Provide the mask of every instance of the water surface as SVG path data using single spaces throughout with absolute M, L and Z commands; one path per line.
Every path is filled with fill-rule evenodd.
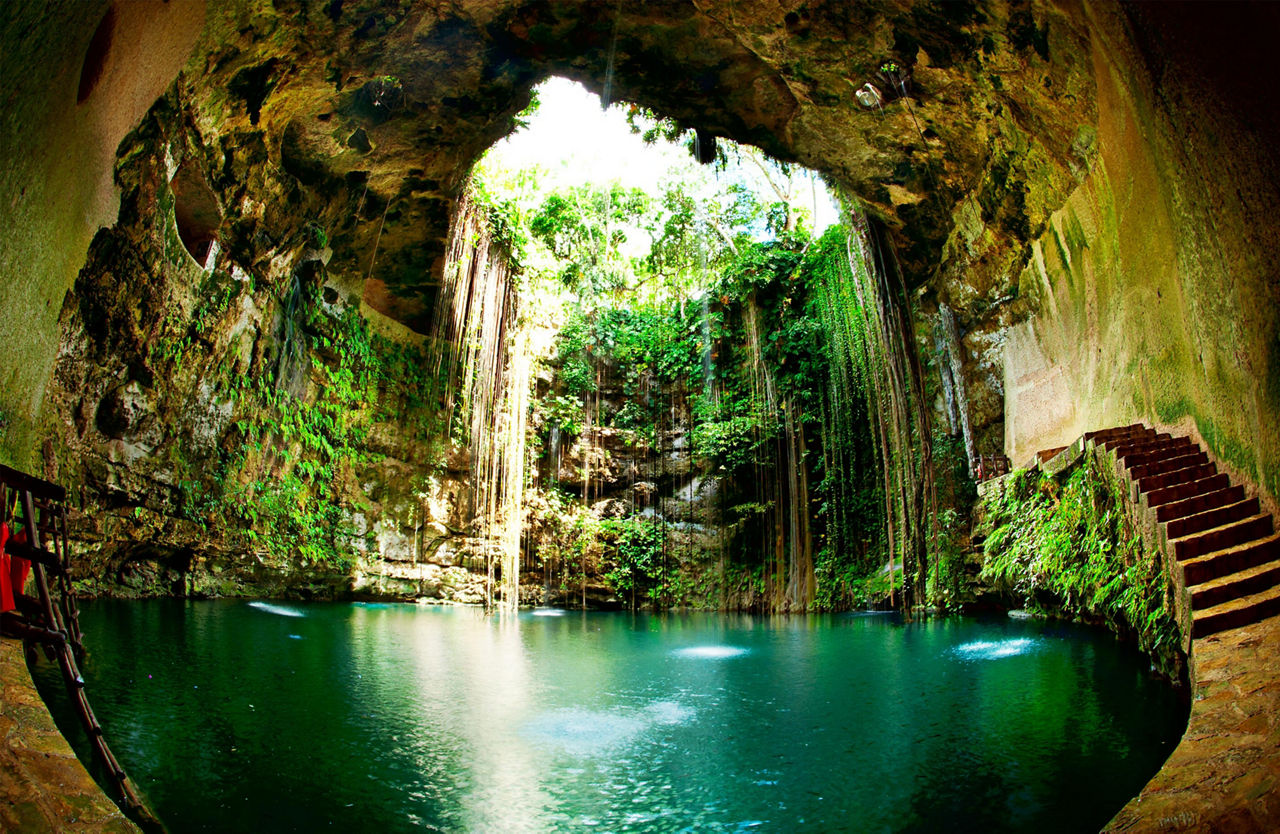
M 1096 832 L 1157 770 L 1185 727 L 1186 711 L 1170 688 L 1151 678 L 1145 661 L 1100 630 L 1024 621 L 951 619 L 904 625 L 891 615 L 782 618 L 710 615 L 640 615 L 536 611 L 503 620 L 472 609 L 376 604 L 309 604 L 158 600 L 88 602 L 81 619 L 92 654 L 84 669 L 92 700 L 116 754 L 174 833 L 205 831 L 653 831 Z M 56 669 L 37 669 L 46 698 L 59 691 Z

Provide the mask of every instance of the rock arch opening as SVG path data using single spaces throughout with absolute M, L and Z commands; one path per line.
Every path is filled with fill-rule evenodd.
M 222 220 L 222 211 L 217 199 L 198 163 L 188 160 L 180 165 L 169 184 L 174 200 L 174 217 L 179 237 L 188 254 L 201 266 L 205 266 L 217 241 L 218 230 Z

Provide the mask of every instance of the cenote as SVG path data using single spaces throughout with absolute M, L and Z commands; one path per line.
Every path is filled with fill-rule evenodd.
M 0 4 L 0 287 L 0 549 L 0 810 L 0 830 L 49 831 L 147 818 L 135 782 L 169 831 L 1124 831 L 1280 831 L 1280 746 L 1264 731 L 1280 713 L 1280 190 L 1280 86 L 1272 83 L 1280 4 L 1084 2 L 631 0 L 11 0 Z M 26 683 L 23 648 L 36 662 L 40 690 L 103 792 L 61 743 Z
M 1186 707 L 1171 688 L 1150 675 L 1146 659 L 1104 631 L 1075 625 L 1006 619 L 943 618 L 905 624 L 895 614 L 777 617 L 707 614 L 641 615 L 538 609 L 500 618 L 477 608 L 384 604 L 97 600 L 84 605 L 83 625 L 93 651 L 84 672 L 118 756 L 171 831 L 747 831 L 1093 831 L 1101 827 L 1158 769 L 1185 727 Z M 52 665 L 40 663 L 36 680 L 56 709 L 65 695 Z M 76 742 L 74 720 L 59 721 Z

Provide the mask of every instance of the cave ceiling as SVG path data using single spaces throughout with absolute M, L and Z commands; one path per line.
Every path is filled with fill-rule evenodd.
M 422 331 L 441 272 L 450 213 L 471 165 L 486 148 L 511 131 L 535 84 L 550 75 L 567 76 L 612 99 L 636 102 L 711 134 L 757 145 L 772 155 L 816 169 L 883 223 L 909 284 L 920 285 L 962 275 L 978 295 L 993 294 L 1025 258 L 1026 247 L 1090 165 L 1093 83 L 1083 11 L 1049 4 L 726 0 L 578 2 L 504 0 L 394 1 L 243 0 L 210 5 L 205 29 L 174 93 L 189 139 L 224 207 L 223 245 L 244 265 L 306 242 L 308 223 L 323 227 L 332 253 L 329 270 L 346 275 L 372 306 Z M 868 81 L 881 90 L 883 105 L 867 107 L 855 94 Z M 888 61 L 899 66 L 901 86 L 879 71 Z

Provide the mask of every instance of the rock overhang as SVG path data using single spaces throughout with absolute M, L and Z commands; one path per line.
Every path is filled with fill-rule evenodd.
M 946 273 L 1005 272 L 1088 166 L 1091 149 L 1078 141 L 1079 128 L 1093 120 L 1085 23 L 1057 6 L 911 2 L 779 4 L 775 2 L 401 2 L 265 3 L 249 0 L 211 8 L 209 22 L 182 79 L 184 102 L 217 171 L 246 142 L 284 174 L 263 199 L 283 199 L 327 228 L 336 254 L 330 268 L 364 277 L 364 297 L 384 312 L 420 330 L 426 327 L 454 201 L 475 159 L 510 130 L 537 82 L 553 74 L 568 77 L 614 100 L 635 102 L 710 134 L 757 145 L 777 157 L 819 170 L 884 224 L 909 281 L 917 286 Z M 949 257 L 959 208 L 974 193 L 984 230 L 1006 239 L 983 259 Z M 296 232 L 282 212 L 238 232 L 283 242 Z M 867 82 L 884 89 L 883 103 L 868 108 L 855 94 Z M 995 274 L 977 277 L 982 292 L 1007 277 Z M 226 188 L 245 191 L 244 177 L 232 177 Z

